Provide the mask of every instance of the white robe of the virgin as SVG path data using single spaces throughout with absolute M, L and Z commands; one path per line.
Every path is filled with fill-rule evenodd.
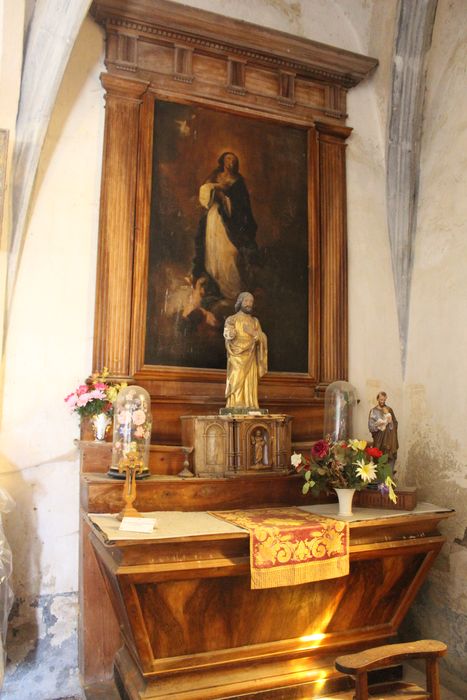
M 242 289 L 242 284 L 237 265 L 237 250 L 229 238 L 219 209 L 219 205 L 214 198 L 215 183 L 206 183 L 200 187 L 199 198 L 200 204 L 208 210 L 206 225 L 205 254 L 205 269 L 217 283 L 224 298 L 235 300 Z M 231 201 L 226 195 L 224 208 L 229 216 L 231 213 Z

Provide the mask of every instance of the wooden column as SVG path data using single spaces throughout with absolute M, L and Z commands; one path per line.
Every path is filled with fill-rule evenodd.
M 321 362 L 319 382 L 321 386 L 340 379 L 346 379 L 348 374 L 347 249 L 345 141 L 352 129 L 343 126 L 321 123 L 317 123 L 319 162 L 320 247 L 321 269 Z
M 106 107 L 103 166 L 101 190 L 99 244 L 96 292 L 94 357 L 93 362 L 94 370 L 107 366 L 113 376 L 129 376 L 130 331 L 131 321 L 133 269 L 133 246 L 135 219 L 135 205 L 139 142 L 140 104 L 149 84 L 145 81 L 124 78 L 109 74 L 102 74 L 101 80 L 106 92 Z

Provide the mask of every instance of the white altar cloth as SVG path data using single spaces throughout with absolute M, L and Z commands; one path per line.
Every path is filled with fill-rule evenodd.
M 217 518 L 206 512 L 156 511 L 141 514 L 146 517 L 151 517 L 157 519 L 157 528 L 151 533 L 139 533 L 119 531 L 120 523 L 115 514 L 88 514 L 89 521 L 104 534 L 106 542 L 154 540 L 153 541 L 201 537 L 208 535 L 219 536 L 235 536 L 241 533 L 248 537 L 247 531 Z M 386 518 L 392 518 L 438 512 L 450 512 L 453 510 L 427 503 L 419 503 L 414 510 L 408 511 L 355 507 L 352 516 L 337 516 L 338 503 L 327 503 L 310 506 L 297 506 L 306 511 L 349 522 L 350 526 L 355 523 L 367 520 L 376 520 Z

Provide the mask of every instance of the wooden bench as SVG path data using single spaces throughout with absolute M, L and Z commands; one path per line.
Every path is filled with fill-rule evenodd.
M 421 640 L 415 642 L 389 645 L 373 648 L 359 653 L 337 657 L 335 664 L 336 669 L 355 678 L 355 692 L 340 693 L 331 697 L 336 700 L 367 700 L 374 698 L 381 700 L 441 700 L 439 681 L 439 675 L 438 658 L 446 653 L 447 647 L 443 642 L 432 640 Z M 426 690 L 414 684 L 401 681 L 368 686 L 368 672 L 376 669 L 380 669 L 395 665 L 403 661 L 418 658 L 426 659 Z

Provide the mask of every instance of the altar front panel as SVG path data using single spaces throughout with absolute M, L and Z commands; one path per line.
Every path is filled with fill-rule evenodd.
M 229 684 L 234 682 L 251 691 L 259 684 L 266 690 L 286 685 L 292 687 L 311 683 L 309 674 L 318 673 L 332 684 L 337 682 L 333 667 L 333 657 L 345 652 L 384 643 L 393 638 L 443 541 L 435 527 L 443 514 L 400 515 L 387 521 L 368 519 L 351 525 L 350 576 L 290 587 L 251 590 L 249 578 L 249 542 L 246 534 L 184 538 L 179 540 L 105 544 L 101 536 L 94 531 L 91 538 L 121 626 L 127 650 L 116 662 L 140 677 L 143 690 L 135 691 L 131 698 L 183 697 L 193 685 L 199 686 L 199 692 L 185 696 L 198 699 L 236 697 Z M 226 680 L 215 692 L 212 688 L 214 677 L 223 668 Z M 257 664 L 255 683 L 247 680 L 246 665 Z M 306 697 L 318 697 L 314 689 L 308 688 Z M 177 687 L 175 696 L 168 689 Z

